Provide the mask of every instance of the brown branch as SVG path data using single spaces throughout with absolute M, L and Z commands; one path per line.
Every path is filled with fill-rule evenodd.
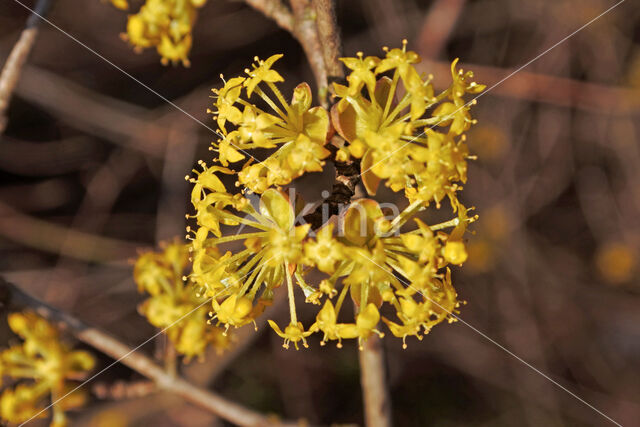
M 19 39 L 14 46 L 4 66 L 0 75 L 0 133 L 4 132 L 7 120 L 6 113 L 12 95 L 17 84 L 23 67 L 35 41 L 38 32 L 38 28 L 28 28 L 22 31 Z
M 144 397 L 158 391 L 158 389 L 154 381 L 142 380 L 133 382 L 121 381 L 117 381 L 112 384 L 98 383 L 92 387 L 92 391 L 95 396 L 100 399 L 120 400 Z
M 20 77 L 22 69 L 35 42 L 36 37 L 38 33 L 38 25 L 43 17 L 47 14 L 52 4 L 53 0 L 38 0 L 35 6 L 34 11 L 29 17 L 19 39 L 14 46 L 4 66 L 0 75 L 0 134 L 3 133 L 6 127 L 6 113 L 11 97 Z
M 340 162 L 335 159 L 338 147 L 344 142 L 341 137 L 334 135 L 332 142 L 325 147 L 331 151 L 330 160 L 334 163 L 335 169 L 335 178 L 330 195 L 321 202 L 314 211 L 304 216 L 303 218 L 305 222 L 311 225 L 314 230 L 320 228 L 331 216 L 339 214 L 342 207 L 349 204 L 352 198 L 355 194 L 357 184 L 360 180 L 360 163 L 358 159 L 353 159 L 346 162 Z
M 316 21 L 318 34 L 323 52 L 323 56 L 326 70 L 329 80 L 334 79 L 340 79 L 344 77 L 344 70 L 341 61 L 338 60 L 342 55 L 342 46 L 339 29 L 336 20 L 334 0 L 312 0 L 316 16 Z
M 20 81 L 16 88 L 16 95 L 32 103 L 40 106 L 77 129 L 139 151 L 152 156 L 161 157 L 164 153 L 167 131 L 165 127 L 145 118 L 146 109 L 105 95 L 84 87 L 62 76 L 31 65 L 24 66 Z M 66 102 L 59 102 L 62 98 Z
M 294 24 L 294 19 L 290 10 L 283 4 L 281 0 L 245 0 L 246 3 L 266 16 L 274 20 L 279 27 L 289 32 L 293 32 Z
M 28 246 L 77 259 L 89 261 L 99 261 L 123 259 L 135 255 L 138 248 L 144 245 L 119 240 L 92 234 L 72 229 L 23 214 L 0 201 L 0 235 Z
M 195 386 L 180 377 L 173 377 L 165 372 L 163 368 L 157 365 L 153 360 L 102 331 L 84 324 L 78 319 L 56 309 L 32 297 L 21 290 L 16 286 L 7 282 L 0 278 L 0 305 L 13 309 L 20 309 L 29 308 L 39 315 L 71 333 L 79 340 L 91 346 L 134 370 L 144 376 L 154 381 L 158 387 L 179 395 L 189 401 L 208 410 L 229 422 L 242 426 L 255 426 L 278 425 L 282 424 L 250 409 L 246 408 L 215 393 Z
M 359 353 L 359 359 L 361 371 L 361 384 L 363 392 L 363 396 L 365 413 L 365 423 L 367 427 L 387 427 L 391 425 L 391 413 L 390 400 L 386 386 L 384 356 L 381 339 L 376 336 L 372 336 L 364 343 L 363 348 Z
M 474 72 L 476 81 L 491 87 L 506 78 L 503 82 L 491 89 L 490 94 L 547 103 L 565 107 L 572 107 L 582 110 L 600 113 L 609 112 L 616 114 L 627 114 L 640 111 L 640 90 L 580 81 L 562 77 L 557 77 L 525 71 L 521 71 L 508 78 L 514 70 L 495 67 L 464 63 L 463 67 Z M 435 76 L 434 85 L 440 88 L 448 87 L 451 81 L 450 70 L 450 62 L 425 61 L 417 65 L 417 71 L 431 73 Z
M 429 58 L 437 58 L 444 47 L 464 7 L 466 0 L 437 0 L 432 5 L 426 18 L 423 23 L 421 32 L 418 39 L 418 49 L 423 56 Z
M 317 84 L 322 104 L 325 104 L 327 85 L 327 71 L 324 60 L 322 44 L 321 44 L 317 29 L 315 12 L 310 0 L 290 0 L 294 18 L 294 24 L 292 33 L 301 44 L 309 62 Z

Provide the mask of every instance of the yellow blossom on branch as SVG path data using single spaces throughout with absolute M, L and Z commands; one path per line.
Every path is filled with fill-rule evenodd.
M 192 282 L 183 280 L 190 264 L 188 246 L 177 242 L 164 244 L 161 252 L 146 252 L 140 255 L 134 267 L 134 278 L 140 292 L 148 293 L 149 297 L 139 306 L 140 313 L 146 317 L 153 326 L 164 330 L 178 352 L 188 359 L 198 356 L 202 356 L 206 348 L 211 343 L 218 352 L 225 350 L 231 342 L 222 329 L 206 324 L 209 308 L 205 297 L 200 295 Z
M 451 87 L 436 95 L 429 76 L 420 75 L 414 66 L 421 59 L 404 45 L 388 51 L 383 59 L 359 53 L 356 58 L 343 58 L 343 62 L 350 71 L 346 85 L 334 85 L 336 102 L 329 112 L 321 107 L 312 107 L 311 89 L 305 82 L 297 85 L 289 102 L 276 85 L 285 78 L 273 68 L 282 55 L 259 60 L 243 76 L 225 80 L 221 89 L 214 89 L 215 99 L 213 113 L 221 138 L 211 145 L 218 165 L 208 166 L 204 161 L 188 180 L 194 185 L 191 196 L 196 227 L 190 228 L 192 272 L 188 278 L 211 299 L 210 320 L 229 328 L 253 324 L 273 300 L 275 292 L 286 292 L 289 304 L 289 319 L 285 325 L 268 322 L 287 347 L 308 347 L 308 337 L 320 332 L 323 342 L 357 339 L 360 346 L 374 334 L 383 335 L 379 327 L 383 321 L 392 334 L 404 340 L 411 335 L 420 339 L 438 323 L 455 320 L 460 303 L 451 281 L 451 267 L 463 264 L 468 257 L 465 236 L 468 225 L 477 219 L 456 197 L 466 179 L 468 154 L 464 133 L 473 122 L 464 95 L 477 93 L 484 88 L 472 81 L 472 74 L 458 69 L 453 61 Z M 382 180 L 394 191 L 403 190 L 409 204 L 395 216 L 387 217 L 376 200 L 366 198 L 355 201 L 339 217 L 337 226 L 329 222 L 316 232 L 305 221 L 296 202 L 284 194 L 282 187 L 306 173 L 323 170 L 330 153 L 325 144 L 337 132 L 345 143 L 332 148 L 335 163 L 359 158 L 363 184 L 371 195 Z M 430 226 L 417 216 L 431 206 L 438 208 L 447 199 L 454 213 L 453 218 Z M 303 302 L 317 309 L 315 322 L 307 326 L 297 318 Z M 354 317 L 345 320 L 343 311 L 348 297 L 355 306 Z M 265 155 L 263 162 L 253 158 L 254 149 Z M 241 189 L 233 194 L 227 181 L 233 181 Z M 309 279 L 314 270 L 321 275 L 317 283 Z
M 246 151 L 260 148 L 275 150 L 262 162 L 255 164 L 252 159 L 245 163 L 238 175 L 238 182 L 256 193 L 263 193 L 268 187 L 288 185 L 292 180 L 307 172 L 317 172 L 323 170 L 324 160 L 330 153 L 325 147 L 330 129 L 329 116 L 326 110 L 320 107 L 312 107 L 312 94 L 308 83 L 301 83 L 294 90 L 289 102 L 274 83 L 283 81 L 282 76 L 271 67 L 283 55 L 274 55 L 264 61 L 254 58 L 257 62 L 252 69 L 246 69 L 247 77 L 236 77 L 226 81 L 222 89 L 213 89 L 216 99 L 212 112 L 217 121 L 222 138 L 214 143 L 212 149 L 218 152 L 218 159 L 224 166 L 244 160 Z M 256 100 L 268 106 L 266 111 L 258 106 Z
M 155 47 L 162 60 L 163 65 L 170 63 L 175 64 L 179 62 L 188 67 L 190 63 L 188 57 L 192 44 L 192 31 L 197 15 L 197 9 L 203 6 L 207 0 L 147 0 L 138 13 L 128 16 L 127 32 L 121 37 L 130 43 L 139 52 L 146 48 Z M 117 9 L 128 10 L 129 6 L 127 0 L 110 0 Z
M 23 423 L 35 417 L 47 417 L 46 407 L 53 402 L 51 426 L 62 427 L 68 425 L 65 411 L 82 405 L 86 399 L 83 390 L 75 390 L 71 381 L 81 380 L 92 370 L 95 363 L 93 356 L 84 351 L 74 351 L 61 341 L 58 330 L 33 312 L 11 313 L 8 318 L 9 328 L 23 340 L 22 345 L 14 345 L 0 353 L 0 377 L 10 377 L 17 381 L 17 385 L 5 389 L 0 397 L 0 418 L 10 423 Z

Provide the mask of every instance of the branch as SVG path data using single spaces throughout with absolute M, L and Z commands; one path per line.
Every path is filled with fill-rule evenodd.
M 325 66 L 329 79 L 339 79 L 344 78 L 344 70 L 341 61 L 338 60 L 342 55 L 342 46 L 339 29 L 337 25 L 334 0 L 312 0 L 316 15 L 316 21 L 318 34 L 323 52 Z
M 421 32 L 418 38 L 418 49 L 422 56 L 429 58 L 437 58 L 442 51 L 446 44 L 465 5 L 466 0 L 437 0 L 432 5 L 422 26 Z
M 562 77 L 558 77 L 526 71 L 520 71 L 510 77 L 514 70 L 475 64 L 465 63 L 464 68 L 474 71 L 476 81 L 486 84 L 491 90 L 483 93 L 539 102 L 565 107 L 572 107 L 582 110 L 600 113 L 604 111 L 621 115 L 640 112 L 640 90 L 580 81 Z M 431 73 L 436 77 L 433 82 L 436 87 L 443 88 L 448 87 L 451 81 L 449 62 L 427 61 L 417 64 L 417 71 Z
M 340 162 L 335 159 L 338 147 L 343 141 L 341 137 L 334 135 L 331 143 L 325 147 L 331 151 L 330 160 L 334 163 L 335 169 L 335 178 L 332 189 L 331 194 L 321 202 L 313 212 L 302 217 L 306 223 L 311 224 L 313 230 L 320 228 L 331 216 L 339 214 L 341 207 L 350 203 L 352 198 L 355 194 L 356 187 L 360 179 L 360 160 L 354 159 L 344 162 Z
M 316 16 L 310 0 L 290 0 L 294 18 L 294 25 L 292 33 L 300 43 L 311 66 L 318 88 L 322 104 L 325 104 L 327 85 L 327 70 L 325 65 L 322 45 L 320 41 L 316 25 Z
M 158 390 L 155 382 L 146 380 L 132 382 L 118 381 L 112 384 L 98 383 L 92 387 L 92 391 L 95 396 L 100 399 L 121 400 L 137 398 L 143 397 L 152 394 Z
M 29 308 L 44 318 L 71 332 L 77 339 L 89 345 L 129 367 L 144 376 L 152 380 L 161 388 L 181 396 L 187 400 L 210 411 L 220 417 L 234 424 L 242 426 L 255 426 L 278 425 L 282 424 L 254 411 L 244 407 L 213 392 L 195 386 L 179 377 L 173 377 L 167 374 L 162 367 L 158 366 L 154 361 L 102 331 L 84 324 L 79 320 L 36 299 L 27 294 L 14 285 L 0 278 L 0 305 L 14 309 Z
M 36 13 L 30 15 L 26 23 L 25 29 L 21 33 L 20 37 L 13 47 L 0 75 L 0 134 L 4 132 L 7 120 L 6 113 L 11 97 L 18 82 L 22 69 L 35 42 L 38 31 L 37 27 L 41 19 L 38 15 L 43 16 L 47 13 L 51 5 L 51 0 L 39 0 L 34 9 Z
M 294 24 L 294 19 L 290 10 L 283 4 L 281 0 L 245 0 L 246 3 L 266 16 L 274 20 L 279 27 L 289 32 L 293 32 Z
M 107 237 L 92 234 L 70 228 L 23 214 L 0 201 L 0 235 L 16 242 L 42 250 L 76 259 L 91 261 L 117 260 L 135 255 L 139 247 L 144 244 L 127 242 Z
M 44 109 L 79 130 L 155 157 L 162 157 L 165 150 L 167 127 L 158 123 L 166 123 L 166 121 L 155 121 L 150 117 L 144 117 L 148 113 L 146 109 L 100 93 L 80 85 L 60 75 L 32 65 L 26 65 L 23 70 L 21 80 L 16 89 L 16 95 Z M 59 102 L 62 98 L 66 102 Z
M 386 386 L 385 376 L 384 355 L 381 340 L 378 336 L 372 336 L 364 343 L 363 348 L 359 353 L 359 359 L 361 371 L 361 384 L 363 392 L 363 396 L 365 413 L 365 423 L 367 427 L 387 427 L 391 425 L 391 415 L 390 400 Z

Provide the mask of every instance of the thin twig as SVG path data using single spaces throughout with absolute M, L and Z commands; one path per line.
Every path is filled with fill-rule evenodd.
M 81 260 L 92 261 L 102 261 L 123 259 L 137 254 L 137 249 L 144 246 L 144 244 L 119 240 L 84 232 L 26 215 L 1 202 L 0 203 L 0 235 L 16 242 L 42 250 Z
M 376 336 L 372 336 L 363 344 L 363 348 L 359 353 L 359 359 L 361 371 L 361 384 L 363 392 L 363 396 L 365 413 L 365 423 L 367 427 L 387 427 L 391 425 L 391 414 L 390 401 L 386 385 L 384 356 L 381 339 Z
M 344 78 L 344 70 L 341 61 L 338 60 L 342 55 L 342 46 L 339 29 L 336 20 L 334 0 L 312 0 L 316 15 L 316 19 L 318 35 L 323 51 L 324 63 L 329 80 Z
M 100 330 L 86 325 L 76 318 L 52 307 L 30 296 L 14 285 L 0 278 L 0 305 L 14 309 L 20 309 L 29 308 L 39 315 L 73 334 L 76 338 L 124 364 L 142 375 L 152 380 L 161 388 L 181 396 L 191 402 L 206 409 L 232 423 L 242 426 L 252 426 L 283 425 L 279 422 L 229 400 L 213 392 L 195 386 L 180 377 L 173 377 L 167 374 L 162 367 L 156 364 L 153 360 Z
M 36 37 L 38 33 L 38 19 L 33 19 L 38 15 L 32 14 L 27 21 L 25 28 L 22 32 L 19 39 L 13 47 L 0 75 L 0 134 L 3 133 L 6 127 L 6 113 L 11 97 L 20 77 L 22 69 L 35 42 Z M 48 11 L 52 2 L 51 0 L 39 0 L 35 7 L 35 11 L 39 14 L 44 16 Z
M 492 95 L 503 96 L 511 98 L 527 100 L 600 113 L 605 112 L 622 115 L 640 111 L 640 90 L 588 82 L 525 71 L 521 71 L 491 90 Z M 490 87 L 502 80 L 514 70 L 468 63 L 463 63 L 463 67 L 474 72 L 475 80 Z M 437 88 L 444 88 L 449 86 L 451 81 L 450 72 L 450 63 L 437 61 L 424 61 L 416 66 L 419 71 L 435 75 L 433 82 Z
M 7 120 L 6 114 L 11 96 L 17 84 L 22 68 L 35 41 L 38 32 L 38 28 L 28 28 L 22 31 L 19 39 L 14 46 L 4 66 L 0 75 L 0 133 L 5 131 Z
M 332 138 L 332 143 L 326 146 L 332 153 L 330 159 L 334 164 L 335 168 L 335 178 L 330 195 L 321 202 L 314 211 L 302 217 L 306 223 L 310 224 L 314 230 L 320 228 L 331 216 L 339 214 L 342 207 L 349 204 L 355 193 L 357 184 L 360 180 L 360 162 L 356 159 L 352 159 L 345 162 L 340 162 L 335 159 L 336 153 L 338 149 L 336 146 L 340 144 L 341 138 L 336 135 Z
M 316 81 L 318 85 L 318 92 L 320 95 L 321 103 L 326 103 L 322 100 L 326 99 L 327 79 L 327 71 L 325 64 L 322 46 L 318 34 L 316 23 L 316 15 L 310 0 L 290 0 L 294 18 L 293 34 L 301 44 L 309 62 Z
M 98 383 L 92 387 L 92 391 L 95 396 L 100 399 L 120 400 L 138 398 L 146 396 L 158 391 L 158 389 L 154 381 L 142 380 L 133 382 L 121 381 L 117 381 L 112 384 Z
M 289 32 L 293 32 L 294 24 L 294 19 L 291 12 L 281 0 L 245 0 L 246 3 L 266 16 L 274 20 L 279 27 Z
M 16 88 L 15 94 L 28 101 L 43 108 L 49 113 L 58 117 L 74 128 L 155 157 L 162 157 L 165 150 L 167 128 L 163 125 L 164 121 L 155 121 L 150 117 L 144 117 L 149 113 L 148 109 L 103 94 L 80 85 L 63 76 L 27 63 L 23 70 L 20 81 Z
M 445 46 L 465 5 L 466 0 L 437 0 L 432 5 L 422 26 L 422 30 L 418 39 L 418 47 L 422 56 L 429 58 L 437 58 Z

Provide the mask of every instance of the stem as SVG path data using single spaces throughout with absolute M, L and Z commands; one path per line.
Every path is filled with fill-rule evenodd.
M 128 346 L 99 329 L 86 325 L 76 318 L 52 307 L 36 299 L 25 293 L 16 286 L 7 282 L 0 278 L 0 304 L 11 309 L 21 309 L 28 308 L 49 321 L 69 330 L 76 338 L 129 367 L 144 376 L 154 381 L 159 387 L 176 394 L 234 424 L 242 426 L 260 426 L 273 425 L 272 419 L 227 399 L 214 392 L 197 387 L 180 377 L 172 377 L 165 372 L 163 368 L 137 350 Z M 93 375 L 96 377 L 112 365 Z
M 176 378 L 178 374 L 178 354 L 176 348 L 166 334 L 165 335 L 166 339 L 165 343 L 164 354 L 164 365 L 165 371 L 171 378 Z
M 295 306 L 295 301 L 294 290 L 292 282 L 291 275 L 289 271 L 289 266 L 288 262 L 285 262 L 285 273 L 287 281 L 288 296 L 289 302 L 290 314 L 291 320 L 291 324 L 297 324 L 297 318 Z
M 18 82 L 22 69 L 35 42 L 36 37 L 38 33 L 38 25 L 41 21 L 40 16 L 45 16 L 50 8 L 53 0 L 39 0 L 34 9 L 34 13 L 30 15 L 22 32 L 18 40 L 13 47 L 0 75 L 0 134 L 4 132 L 6 125 L 6 112 L 8 108 L 11 96 Z
M 325 64 L 322 45 L 317 30 L 315 12 L 311 4 L 311 0 L 290 0 L 294 18 L 294 24 L 292 33 L 301 44 L 309 62 L 318 86 L 318 91 L 323 105 L 327 103 L 324 101 L 327 90 L 327 70 Z
M 328 207 L 326 214 L 330 216 L 339 214 L 341 207 L 350 203 L 352 198 L 355 194 L 356 187 L 360 179 L 360 161 L 356 159 L 352 159 L 345 162 L 338 162 L 335 158 L 337 150 L 336 144 L 331 144 L 325 147 L 331 151 L 330 159 L 333 161 L 335 168 L 335 178 L 331 194 L 320 203 L 314 211 L 304 216 L 303 218 L 305 222 L 311 224 L 313 230 L 319 229 L 328 218 L 324 218 L 323 205 Z M 341 139 L 339 136 L 333 136 L 334 140 Z
M 329 80 L 344 78 L 344 70 L 339 59 L 342 55 L 342 46 L 339 29 L 337 25 L 335 11 L 335 0 L 311 0 L 316 14 L 316 20 L 318 35 L 323 51 L 323 56 L 326 70 Z
M 279 27 L 287 31 L 292 32 L 294 27 L 293 16 L 286 6 L 282 2 L 281 0 L 245 0 L 246 3 L 266 16 L 274 20 Z
M 381 339 L 377 335 L 373 335 L 363 344 L 363 348 L 359 353 L 359 360 L 361 371 L 361 384 L 363 392 L 363 396 L 365 415 L 365 425 L 368 427 L 387 427 L 391 425 L 391 412 L 390 401 L 386 386 L 385 373 L 385 365 L 384 356 Z

